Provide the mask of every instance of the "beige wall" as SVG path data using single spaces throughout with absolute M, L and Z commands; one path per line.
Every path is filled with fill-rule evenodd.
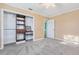
M 37 39 L 44 38 L 44 34 L 43 27 L 44 23 L 43 23 L 45 19 L 45 17 L 36 13 L 32 12 L 28 10 L 21 9 L 17 8 L 4 4 L 0 4 L 0 7 L 5 9 L 14 11 L 22 13 L 31 15 L 35 17 L 35 39 Z
M 72 12 L 61 14 L 63 15 L 57 15 L 59 16 L 52 17 L 55 21 L 55 38 L 58 39 L 63 39 L 65 35 L 66 36 L 70 35 L 73 36 L 77 37 L 75 36 L 79 37 L 79 10 L 77 10 Z
M 55 21 L 55 38 L 58 39 L 63 39 L 64 35 L 70 35 L 79 36 L 79 27 L 78 29 L 79 25 L 79 10 L 77 10 L 72 12 L 61 14 L 63 15 L 57 15 L 59 16 L 52 17 Z M 36 39 L 43 38 L 44 37 L 43 24 L 44 26 L 45 17 L 38 14 L 34 13 L 30 11 L 17 8 L 10 6 L 9 6 L 5 4 L 0 4 L 0 8 L 2 8 L 14 11 L 23 13 L 31 15 L 35 17 L 35 24 L 36 22 L 35 27 L 35 37 Z

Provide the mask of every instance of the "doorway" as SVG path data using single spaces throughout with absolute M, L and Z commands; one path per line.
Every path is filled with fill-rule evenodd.
M 54 37 L 54 20 L 46 20 L 45 25 L 45 38 L 49 38 L 53 39 Z
M 3 23 L 4 23 L 4 34 L 3 34 L 5 36 L 3 40 L 4 40 L 3 46 L 7 44 L 16 43 L 18 39 L 18 42 L 21 41 L 20 39 L 24 39 L 24 41 L 28 41 L 29 40 L 30 41 L 30 40 L 33 40 L 35 38 L 35 33 L 34 33 L 35 31 L 34 31 L 34 17 L 30 15 L 20 14 L 18 13 L 19 15 L 24 15 L 25 19 L 24 21 L 22 17 L 21 18 L 19 18 L 15 16 L 18 14 L 13 12 L 15 12 L 3 11 L 4 14 L 3 15 L 5 16 L 3 18 L 4 18 L 4 22 Z M 22 34 L 24 32 L 24 36 L 23 35 L 19 35 Z M 17 30 L 22 30 L 17 32 Z M 23 26 L 20 25 L 23 25 Z M 17 36 L 17 39 L 16 36 Z M 18 19 L 17 18 L 18 18 Z M 18 20 L 18 21 L 17 21 Z M 24 27 L 23 27 L 24 26 Z M 23 31 L 22 31 L 23 30 Z

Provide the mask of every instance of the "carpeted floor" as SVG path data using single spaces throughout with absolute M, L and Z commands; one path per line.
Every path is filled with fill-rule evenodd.
M 61 44 L 61 41 L 53 39 L 43 39 L 43 40 L 32 42 L 34 41 L 27 41 L 26 43 L 16 44 L 9 45 L 5 46 L 6 47 L 2 50 L 0 50 L 0 55 L 79 55 L 79 45 L 72 45 L 66 44 L 68 45 L 64 44 Z

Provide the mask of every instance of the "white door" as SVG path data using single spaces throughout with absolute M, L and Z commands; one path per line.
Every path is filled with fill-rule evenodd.
M 12 30 L 10 29 L 15 30 L 16 28 L 16 15 L 11 13 L 5 12 L 4 13 L 4 28 L 5 30 L 9 29 Z
M 27 16 L 25 19 L 26 23 L 25 21 L 25 26 L 31 26 L 31 28 L 34 32 L 34 25 L 33 27 L 34 21 L 33 17 Z
M 33 35 L 29 35 L 26 36 L 26 40 L 34 39 L 34 36 L 33 38 L 34 32 L 34 21 L 33 17 L 28 16 L 27 15 L 25 19 L 26 23 L 25 21 L 25 26 L 31 26 L 31 29 L 33 32 Z
M 54 38 L 54 20 L 49 20 L 47 22 L 46 29 L 46 33 L 47 35 L 46 34 L 47 38 Z
M 4 30 L 4 44 L 8 44 L 16 42 L 16 35 L 15 37 L 16 33 L 15 30 Z
M 11 13 L 5 12 L 4 13 L 4 44 L 7 44 L 16 42 L 16 15 Z

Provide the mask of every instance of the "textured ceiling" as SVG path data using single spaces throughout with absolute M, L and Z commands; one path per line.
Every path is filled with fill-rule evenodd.
M 15 7 L 27 9 L 29 8 L 33 9 L 31 10 L 34 11 L 42 15 L 49 17 L 50 16 L 54 16 L 60 14 L 64 12 L 70 11 L 74 9 L 78 9 L 79 7 L 79 3 L 55 3 L 56 5 L 56 7 L 47 8 L 49 9 L 42 7 L 44 6 L 39 5 L 39 3 L 7 3 L 7 4 Z

